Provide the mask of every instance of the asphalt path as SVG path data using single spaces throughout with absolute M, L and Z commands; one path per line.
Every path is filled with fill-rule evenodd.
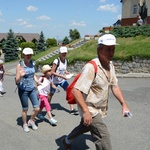
M 25 133 L 22 128 L 21 111 L 21 105 L 18 96 L 17 92 L 15 92 L 16 86 L 14 80 L 15 75 L 6 75 L 3 85 L 4 85 L 4 91 L 6 92 L 3 97 L 0 97 L 0 149 L 5 150 L 49 150 L 64 150 L 63 146 L 61 143 L 62 138 L 66 135 L 78 124 L 80 120 L 80 116 L 75 116 L 68 113 L 69 106 L 65 99 L 65 93 L 61 88 L 60 93 L 55 94 L 52 100 L 52 104 L 51 105 L 53 109 L 54 118 L 58 120 L 57 126 L 53 127 L 48 123 L 48 120 L 42 121 L 36 118 L 36 123 L 38 126 L 38 130 L 34 132 L 31 128 L 29 133 Z M 121 113 L 121 107 L 117 100 L 113 96 L 110 91 L 109 103 L 109 107 L 108 116 L 104 120 L 108 127 L 110 133 L 113 150 L 150 150 L 150 117 L 149 113 L 150 107 L 150 78 L 119 78 L 119 82 L 122 89 L 124 95 L 133 115 L 132 119 L 128 118 L 124 118 Z M 95 148 L 94 144 L 92 143 L 90 133 L 88 132 L 75 139 L 72 144 L 73 150 L 94 150 Z M 32 111 L 31 103 L 29 103 L 28 119 Z M 48 118 L 45 114 L 45 110 L 43 110 L 43 113 L 47 119 Z M 71 82 L 71 80 L 68 81 Z

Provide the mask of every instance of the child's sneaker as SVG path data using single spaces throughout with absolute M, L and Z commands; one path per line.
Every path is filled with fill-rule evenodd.
M 3 97 L 3 95 L 0 91 L 0 97 Z
M 46 119 L 45 118 L 42 114 L 37 114 L 37 118 L 41 119 L 42 120 Z
M 49 121 L 51 125 L 56 125 L 57 124 L 57 120 L 56 120 L 53 118 L 52 117 Z
M 27 124 L 25 125 L 23 125 L 23 130 L 27 133 L 30 131 Z
M 28 126 L 31 126 L 33 130 L 37 130 L 38 128 L 35 124 L 35 122 L 34 121 L 30 121 L 29 119 L 28 124 Z

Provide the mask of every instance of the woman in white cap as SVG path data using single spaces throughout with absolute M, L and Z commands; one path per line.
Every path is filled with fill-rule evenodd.
M 3 84 L 2 84 L 4 79 L 5 69 L 3 63 L 2 59 L 1 61 L 0 59 L 0 95 L 2 98 L 3 94 Z
M 47 114 L 49 118 L 49 121 L 52 126 L 55 126 L 57 124 L 57 120 L 55 120 L 52 116 L 51 111 L 51 107 L 49 102 L 48 101 L 48 96 L 50 92 L 50 85 L 54 88 L 56 89 L 56 86 L 53 84 L 51 76 L 52 76 L 51 69 L 52 68 L 48 65 L 44 65 L 42 68 L 42 72 L 44 75 L 39 78 L 39 82 L 41 82 L 41 86 L 40 84 L 37 88 L 38 90 L 38 94 L 40 101 L 40 110 L 37 116 L 39 119 L 44 120 L 45 118 L 41 113 L 43 108 L 45 107 Z
M 66 57 L 68 50 L 67 52 L 67 47 L 65 46 L 61 46 L 59 50 L 60 50 L 59 52 L 59 56 L 58 58 L 54 60 L 52 67 L 52 73 L 55 75 L 56 72 L 57 74 L 58 75 L 53 77 L 53 82 L 57 88 L 58 85 L 59 86 L 61 86 L 66 92 L 66 90 L 69 85 L 69 84 L 66 77 L 67 74 L 71 74 L 71 73 L 67 71 L 67 61 Z M 72 104 L 70 104 L 70 114 L 77 115 L 78 115 L 78 110 L 74 109 L 74 105 Z M 52 97 L 54 94 L 56 90 L 55 89 L 51 87 L 50 92 L 49 101 L 51 102 Z
M 37 130 L 38 128 L 35 123 L 34 120 L 34 119 L 37 114 L 39 110 L 39 103 L 35 86 L 35 82 L 39 83 L 38 82 L 38 80 L 35 74 L 35 70 L 34 65 L 35 65 L 31 59 L 33 54 L 33 50 L 30 48 L 24 48 L 23 51 L 23 60 L 17 65 L 16 70 L 16 82 L 18 85 L 18 94 L 21 102 L 22 108 L 22 115 L 23 125 L 23 129 L 25 132 L 29 132 L 30 131 L 28 127 L 29 126 L 31 126 L 33 130 Z M 28 101 L 28 97 L 29 98 L 32 104 L 33 108 L 33 110 L 30 118 L 28 122 L 27 121 L 28 102 Z

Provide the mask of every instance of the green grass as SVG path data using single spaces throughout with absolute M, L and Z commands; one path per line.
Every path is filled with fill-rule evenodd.
M 124 61 L 125 60 L 132 61 L 132 59 L 135 55 L 136 56 L 140 58 L 150 58 L 150 37 L 138 36 L 137 37 L 125 38 L 117 38 L 117 43 L 121 44 L 119 45 L 117 45 L 116 48 L 114 58 L 114 60 L 120 60 Z M 96 53 L 97 45 L 97 40 L 93 40 L 95 39 L 87 41 L 84 45 L 83 45 L 79 48 L 72 50 L 68 51 L 68 53 L 67 58 L 69 59 L 69 63 L 72 64 L 76 61 L 89 61 L 89 60 L 94 58 L 97 57 L 97 51 Z M 42 56 L 51 52 L 54 50 L 55 50 L 59 47 L 53 47 L 48 50 L 37 55 L 33 57 L 36 60 Z M 59 56 L 57 55 L 55 55 L 55 56 L 47 60 L 42 62 L 38 62 L 37 64 L 48 64 L 52 63 L 55 58 Z
M 48 49 L 45 51 L 33 56 L 33 59 L 36 60 L 50 53 L 59 48 L 58 46 L 56 47 L 52 47 Z
M 120 45 L 115 47 L 117 48 L 116 49 L 114 59 L 127 60 L 131 60 L 133 56 L 136 56 L 140 58 L 150 58 L 150 37 L 137 36 L 139 37 L 125 38 L 118 38 L 117 41 Z
M 150 58 L 150 37 L 138 36 L 139 37 L 125 38 L 117 38 L 117 43 L 121 44 L 119 45 L 117 45 L 115 51 L 114 60 L 129 60 L 131 61 L 134 56 L 136 56 L 140 58 Z M 75 49 L 77 50 L 69 51 L 68 56 L 67 56 L 71 63 L 72 63 L 78 60 L 88 61 L 91 59 L 96 57 L 97 55 L 96 51 L 97 45 L 97 40 L 91 40 L 79 48 Z

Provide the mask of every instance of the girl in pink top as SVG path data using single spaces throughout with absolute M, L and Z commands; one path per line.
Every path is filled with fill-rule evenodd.
M 50 92 L 50 84 L 53 88 L 57 88 L 56 87 L 53 83 L 51 79 L 51 68 L 49 65 L 44 65 L 42 68 L 42 70 L 43 74 L 45 75 L 39 78 L 39 81 L 41 84 L 37 86 L 38 90 L 38 94 L 40 101 L 40 110 L 37 116 L 39 118 L 43 120 L 46 118 L 41 114 L 43 108 L 45 107 L 47 114 L 50 120 L 49 121 L 51 125 L 56 125 L 57 121 L 58 120 L 55 120 L 52 116 L 51 111 L 51 107 L 49 102 L 48 101 L 48 96 Z

